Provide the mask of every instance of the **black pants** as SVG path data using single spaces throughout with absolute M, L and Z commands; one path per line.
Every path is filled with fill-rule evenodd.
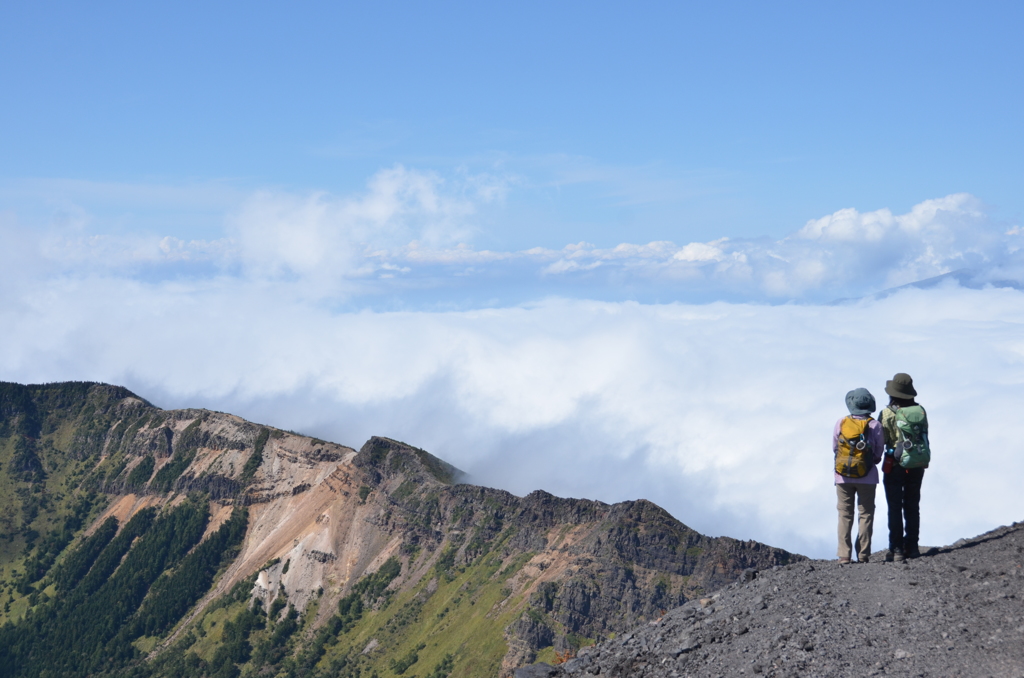
M 919 548 L 920 512 L 919 507 L 922 481 L 925 469 L 904 469 L 896 466 L 890 473 L 885 473 L 883 481 L 888 508 L 889 549 L 910 550 Z

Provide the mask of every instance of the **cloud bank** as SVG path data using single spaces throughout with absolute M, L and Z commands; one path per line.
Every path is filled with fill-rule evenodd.
M 937 545 L 1024 517 L 1024 502 L 1013 483 L 1024 471 L 1012 426 L 1024 404 L 1024 301 L 1020 227 L 996 222 L 977 199 L 963 193 L 923 202 L 905 214 L 847 209 L 807 222 L 783 239 L 717 239 L 706 242 L 592 245 L 501 251 L 478 247 L 488 210 L 499 208 L 514 182 L 498 176 L 441 176 L 395 166 L 373 177 L 363 191 L 349 196 L 264 190 L 247 196 L 228 212 L 223 230 L 201 239 L 181 233 L 105 230 L 87 214 L 27 225 L 19 213 L 0 212 L 0 379 L 27 382 L 81 379 L 122 383 L 163 407 L 206 407 L 357 446 L 371 435 L 388 435 L 430 450 L 472 474 L 477 482 L 523 494 L 536 489 L 609 501 L 648 497 L 702 533 L 757 539 L 824 558 L 835 549 L 830 436 L 848 390 L 865 385 L 883 402 L 883 382 L 898 370 L 913 374 L 932 420 L 936 460 L 925 479 L 923 541 Z M 945 275 L 928 289 L 909 287 L 883 297 L 874 293 Z M 885 530 L 879 523 L 875 546 L 884 546 Z
M 0 340 L 0 375 L 23 383 L 84 378 L 125 384 L 164 407 L 202 406 L 357 446 L 373 433 L 398 438 L 436 453 L 472 474 L 475 481 L 523 494 L 539 487 L 560 495 L 615 501 L 649 497 L 701 532 L 757 539 L 813 555 L 828 557 L 835 546 L 830 436 L 847 390 L 866 385 L 881 402 L 883 382 L 898 370 L 912 373 L 931 418 L 936 461 L 925 477 L 923 541 L 940 545 L 1024 516 L 1024 502 L 1014 484 L 1024 471 L 1013 424 L 1024 403 L 1024 293 L 1010 289 L 968 290 L 952 285 L 844 305 L 646 304 L 556 300 L 520 307 L 455 312 L 339 313 L 283 295 L 278 288 L 151 284 L 92 278 L 54 281 L 18 299 L 3 298 L 0 321 L 8 329 Z M 875 546 L 884 546 L 884 529 L 880 525 Z

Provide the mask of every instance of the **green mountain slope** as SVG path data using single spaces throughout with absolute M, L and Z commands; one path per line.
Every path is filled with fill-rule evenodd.
M 0 384 L 0 677 L 116 675 L 143 676 L 506 676 L 523 663 L 560 658 L 731 581 L 746 567 L 762 568 L 800 558 L 762 544 L 704 537 L 645 500 L 618 504 L 559 498 L 539 491 L 521 498 L 503 491 L 457 483 L 461 472 L 426 452 L 392 440 L 374 437 L 359 450 L 246 422 L 230 415 L 200 410 L 163 411 L 119 386 L 78 383 L 31 386 Z

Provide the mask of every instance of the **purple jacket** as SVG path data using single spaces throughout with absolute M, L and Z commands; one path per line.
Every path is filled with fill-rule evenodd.
M 882 460 L 884 452 L 884 435 L 882 425 L 876 420 L 872 419 L 868 425 L 868 440 L 871 445 L 875 464 L 876 465 Z M 879 480 L 878 470 L 874 464 L 863 478 L 849 478 L 834 472 L 834 484 L 858 483 L 863 484 L 877 484 Z M 833 436 L 833 451 L 834 455 L 838 453 L 838 442 L 842 421 L 847 417 L 842 417 L 835 425 Z M 865 419 L 865 416 L 854 416 L 855 419 Z

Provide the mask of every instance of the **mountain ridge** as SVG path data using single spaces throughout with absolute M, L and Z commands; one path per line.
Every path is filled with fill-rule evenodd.
M 613 640 L 581 649 L 577 656 L 559 665 L 539 664 L 517 669 L 515 678 L 579 678 L 630 676 L 648 678 L 703 677 L 735 675 L 774 677 L 797 675 L 832 677 L 897 675 L 916 676 L 990 676 L 1018 678 L 1024 674 L 1024 522 L 1018 522 L 945 547 L 927 549 L 922 557 L 901 563 L 888 563 L 879 552 L 866 564 L 810 560 L 745 575 L 742 581 L 730 584 L 708 598 L 690 602 Z
M 359 450 L 202 409 L 162 410 L 123 387 L 83 382 L 28 386 L 0 382 L 0 482 L 5 490 L 0 573 L 7 584 L 2 619 L 12 623 L 0 647 L 1 658 L 24 660 L 60 623 L 51 617 L 58 608 L 74 614 L 73 596 L 57 586 L 61 568 L 89 547 L 103 554 L 140 515 L 173 534 L 166 520 L 180 510 L 204 524 L 190 548 L 167 551 L 166 565 L 146 565 L 150 583 L 102 641 L 110 656 L 88 668 L 84 659 L 62 658 L 67 675 L 91 675 L 97 665 L 117 675 L 172 675 L 182 667 L 168 659 L 179 652 L 194 673 L 291 675 L 300 669 L 326 675 L 404 675 L 403 665 L 432 665 L 442 675 L 510 675 L 518 665 L 578 649 L 734 580 L 744 570 L 804 559 L 763 544 L 700 535 L 645 499 L 615 504 L 556 497 L 540 490 L 521 498 L 501 490 L 465 484 L 460 470 L 425 451 L 388 438 L 372 437 Z M 192 566 L 211 582 L 174 603 L 183 615 L 157 621 L 149 607 L 161 594 L 161 582 Z M 2 676 L 40 675 L 46 662 L 37 658 L 13 672 L 0 670 Z M 194 555 L 214 536 L 230 545 L 223 554 Z M 117 525 L 107 544 L 92 543 Z M 115 588 L 118 568 L 103 585 Z M 225 636 L 227 625 L 240 635 Z

